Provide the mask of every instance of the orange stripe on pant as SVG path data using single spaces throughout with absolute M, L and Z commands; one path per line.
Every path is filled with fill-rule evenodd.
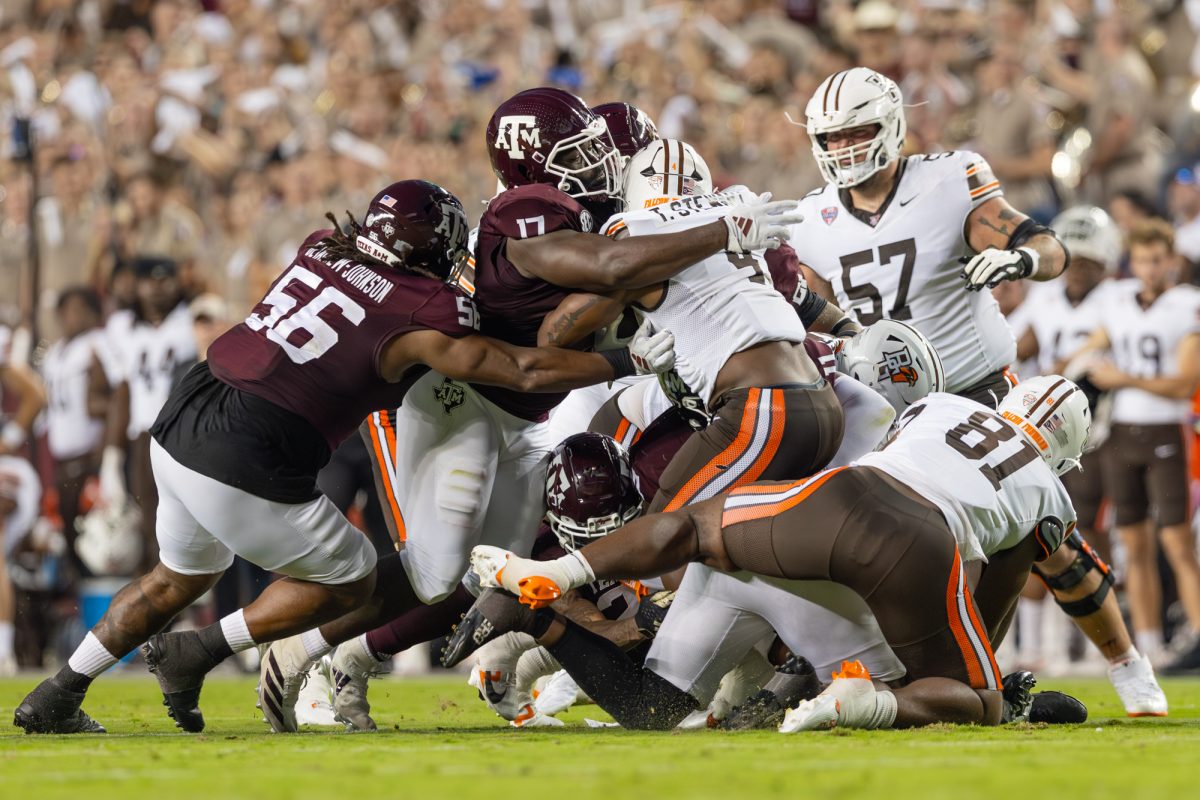
M 748 453 L 753 445 L 756 430 L 761 424 L 758 414 L 762 391 L 768 391 L 770 400 L 767 411 L 769 428 L 768 435 L 762 451 L 749 467 L 729 485 L 722 488 L 726 491 L 757 480 L 777 453 L 782 436 L 786 417 L 786 410 L 782 390 L 751 388 L 748 394 L 737 434 L 731 444 L 713 458 L 690 479 L 671 500 L 662 511 L 667 512 L 674 511 L 696 500 L 697 496 L 706 486 Z
M 828 471 L 808 480 L 809 484 L 794 496 L 774 503 L 725 509 L 722 516 L 722 527 L 738 523 L 777 515 L 800 504 L 831 478 L 847 467 L 840 467 Z M 776 493 L 789 490 L 787 486 L 771 485 L 769 486 L 745 486 L 731 493 L 742 496 L 755 494 Z M 793 487 L 802 483 L 798 481 Z
M 966 585 L 962 582 L 962 598 L 968 614 L 968 620 L 988 658 L 988 664 L 982 663 L 961 616 L 959 606 L 959 590 L 962 568 L 962 562 L 956 545 L 947 586 L 946 601 L 946 613 L 951 630 L 964 661 L 970 686 L 976 689 L 989 689 L 988 673 L 992 676 L 996 687 L 1000 687 L 1000 675 L 985 632 L 983 632 L 974 612 L 973 601 Z
M 398 503 L 388 468 L 390 461 L 388 454 L 396 454 L 394 426 L 388 411 L 379 411 L 368 426 L 376 459 L 376 467 L 380 472 L 381 482 L 400 542 L 406 541 L 406 528 L 403 515 Z M 381 441 L 378 428 L 383 427 L 387 441 L 385 453 L 385 443 Z

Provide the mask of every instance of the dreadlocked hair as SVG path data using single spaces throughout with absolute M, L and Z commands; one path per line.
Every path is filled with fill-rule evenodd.
M 325 217 L 333 224 L 333 232 L 328 236 L 319 241 L 332 256 L 353 259 L 359 261 L 377 261 L 357 248 L 355 240 L 362 232 L 363 228 L 351 212 L 347 210 L 346 215 L 349 221 L 349 232 L 343 230 L 332 212 L 326 212 Z

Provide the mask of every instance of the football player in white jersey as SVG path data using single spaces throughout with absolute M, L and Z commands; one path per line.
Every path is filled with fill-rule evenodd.
M 1057 475 L 1078 465 L 1090 420 L 1086 399 L 1073 383 L 1056 376 L 1031 380 L 996 411 L 964 398 L 937 393 L 907 410 L 889 446 L 850 465 L 793 483 L 755 483 L 677 512 L 646 517 L 555 561 L 533 562 L 487 548 L 476 548 L 472 566 L 485 585 L 500 586 L 523 602 L 492 593 L 483 595 L 447 646 L 447 664 L 499 632 L 520 629 L 537 637 L 591 695 L 628 727 L 670 727 L 698 702 L 680 676 L 657 674 L 653 648 L 644 671 L 573 624 L 538 609 L 559 592 L 599 577 L 649 575 L 695 560 L 726 571 L 741 569 L 782 590 L 796 591 L 799 581 L 830 581 L 860 598 L 910 679 L 904 688 L 876 693 L 860 663 L 812 704 L 789 716 L 782 731 L 826 727 L 899 727 L 947 721 L 995 724 L 1001 720 L 1000 678 L 988 642 L 998 638 L 1032 563 L 1053 554 L 1074 524 L 1073 509 Z M 989 560 L 973 600 L 963 561 Z M 669 613 L 658 637 L 666 636 L 672 623 Z
M 801 200 L 804 221 L 793 228 L 792 241 L 813 289 L 855 315 L 864 326 L 884 318 L 907 321 L 931 339 L 946 366 L 948 391 L 995 406 L 1011 386 L 1003 374 L 1016 355 L 1013 336 L 990 293 L 982 290 L 1009 279 L 1049 280 L 1063 272 L 1068 255 L 1051 231 L 1009 206 L 988 163 L 978 154 L 960 151 L 902 157 L 906 128 L 902 96 L 894 81 L 870 69 L 858 67 L 831 75 L 819 86 L 806 108 L 806 125 L 814 156 L 828 185 Z
M 59 296 L 55 313 L 64 336 L 47 350 L 42 365 L 48 400 L 46 422 L 49 451 L 54 460 L 59 513 L 67 543 L 67 556 L 80 576 L 87 577 L 90 573 L 75 551 L 75 521 L 79 513 L 79 501 L 86 481 L 97 475 L 109 397 L 111 393 L 105 365 L 112 369 L 112 352 L 100 323 L 103 317 L 100 297 L 88 287 L 76 286 L 64 289 Z
M 1114 390 L 1111 433 L 1101 456 L 1105 490 L 1115 506 L 1117 531 L 1127 556 L 1127 589 L 1138 648 L 1149 654 L 1162 648 L 1161 596 L 1152 519 L 1158 528 L 1193 635 L 1200 630 L 1200 564 L 1197 560 L 1195 535 L 1191 529 L 1186 454 L 1182 427 L 1190 415 L 1190 400 L 1200 385 L 1200 288 L 1177 283 L 1182 261 L 1174 249 L 1173 231 L 1165 221 L 1151 219 L 1132 230 L 1129 237 L 1131 279 L 1113 282 L 1097 297 L 1097 328 L 1085 346 L 1087 350 L 1110 351 L 1111 361 L 1100 362 L 1087 375 L 1100 390 Z M 1200 648 L 1187 654 L 1200 668 Z

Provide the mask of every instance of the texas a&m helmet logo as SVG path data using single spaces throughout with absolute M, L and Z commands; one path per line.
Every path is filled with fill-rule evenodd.
M 535 115 L 505 115 L 499 121 L 497 138 L 494 145 L 497 149 L 506 150 L 512 159 L 524 159 L 524 154 L 521 148 L 521 142 L 536 150 L 541 147 L 540 132 Z
M 436 399 L 441 403 L 445 413 L 449 415 L 454 409 L 463 404 L 465 397 L 464 389 L 461 385 L 446 377 L 442 383 L 433 389 Z
M 918 375 L 913 363 L 912 354 L 906 346 L 902 346 L 897 351 L 883 351 L 883 360 L 877 363 L 879 379 L 882 381 L 886 379 L 893 383 L 905 383 L 912 387 L 918 382 Z

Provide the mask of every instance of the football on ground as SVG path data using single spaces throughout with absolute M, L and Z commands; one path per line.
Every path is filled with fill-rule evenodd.
M 841 731 L 783 736 L 771 731 L 732 733 L 713 731 L 653 733 L 588 728 L 585 719 L 609 720 L 596 706 L 577 706 L 564 715 L 565 728 L 514 730 L 490 713 L 460 678 L 380 680 L 372 684 L 372 711 L 381 728 L 376 734 L 345 734 L 336 729 L 305 729 L 297 735 L 270 735 L 255 708 L 253 680 L 212 678 L 206 684 L 202 703 L 209 726 L 201 736 L 177 733 L 161 707 L 156 682 L 136 674 L 97 681 L 84 708 L 109 728 L 107 736 L 26 736 L 6 724 L 0 731 L 0 797 L 9 798 L 257 798 L 388 796 L 405 798 L 522 797 L 583 799 L 593 797 L 724 797 L 954 798 L 972 797 L 1131 798 L 1186 797 L 1195 794 L 1195 758 L 1200 749 L 1200 679 L 1165 679 L 1162 684 L 1171 702 L 1170 718 L 1127 720 L 1106 680 L 1045 681 L 1038 688 L 1063 690 L 1081 698 L 1091 710 L 1087 724 L 1075 726 L 1020 725 L 996 728 L 938 726 L 912 731 Z M 6 722 L 33 680 L 0 680 L 0 712 Z

